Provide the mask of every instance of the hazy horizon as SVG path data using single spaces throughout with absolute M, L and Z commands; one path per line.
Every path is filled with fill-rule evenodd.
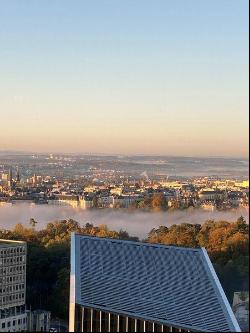
M 50 151 L 52 150 L 44 151 L 40 151 L 40 152 L 32 150 L 28 151 L 28 150 L 24 151 L 20 150 L 1 150 L 0 148 L 0 154 L 11 154 L 16 155 L 14 154 L 23 155 L 27 154 L 42 155 L 51 155 L 49 154 L 58 155 L 81 155 L 92 156 L 90 155 L 97 156 L 114 156 L 118 157 L 121 156 L 127 157 L 125 156 L 137 157 L 135 156 L 142 157 L 158 157 L 189 158 L 193 158 L 210 159 L 217 158 L 228 159 L 232 160 L 233 159 L 241 159 L 249 161 L 249 155 L 245 156 L 241 156 L 213 155 L 180 155 L 168 154 L 142 153 L 125 154 L 117 152 L 117 153 L 112 152 L 108 153 L 98 152 L 70 151 Z
M 249 3 L 245 0 L 212 0 L 208 2 L 196 0 L 182 1 L 148 0 L 126 1 L 104 0 L 97 2 L 87 0 L 1 1 L 0 20 L 0 119 L 1 123 L 0 140 L 0 150 L 15 150 L 58 153 L 69 152 L 81 154 L 88 152 L 95 154 L 149 155 L 244 158 L 248 157 L 249 149 L 248 143 L 249 75 L 248 48 L 249 44 L 248 17 Z

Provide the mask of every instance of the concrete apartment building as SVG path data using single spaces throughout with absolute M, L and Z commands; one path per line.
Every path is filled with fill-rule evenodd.
M 27 248 L 25 242 L 16 241 L 0 240 L 0 332 L 14 332 L 25 331 L 27 327 L 27 316 L 25 312 L 26 290 L 26 264 Z
M 205 249 L 195 249 L 101 238 L 72 234 L 71 245 L 70 311 L 69 316 L 69 332 L 241 332 L 240 328 L 226 297 Z

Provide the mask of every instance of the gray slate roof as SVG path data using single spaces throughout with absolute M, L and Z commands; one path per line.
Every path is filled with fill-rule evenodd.
M 216 332 L 233 332 L 240 331 L 239 327 L 212 266 L 205 249 L 194 249 L 117 240 L 83 236 L 72 234 L 71 274 L 75 280 L 75 302 L 83 305 L 130 316 L 179 327 L 193 331 Z

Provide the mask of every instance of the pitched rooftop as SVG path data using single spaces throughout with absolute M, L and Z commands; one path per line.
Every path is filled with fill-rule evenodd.
M 240 329 L 207 254 L 206 249 L 194 249 L 117 240 L 83 236 L 72 234 L 71 278 L 75 279 L 75 303 L 85 306 L 93 307 L 102 310 L 158 322 L 165 325 L 179 327 L 192 331 L 215 332 L 238 332 Z

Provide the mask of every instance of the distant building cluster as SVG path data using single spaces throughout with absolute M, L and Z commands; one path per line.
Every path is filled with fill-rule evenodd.
M 226 209 L 241 207 L 248 208 L 249 202 L 249 181 L 226 180 L 211 177 L 195 178 L 184 180 L 170 180 L 130 179 L 129 177 L 120 179 L 106 181 L 94 179 L 88 180 L 77 177 L 66 178 L 53 177 L 46 175 L 39 175 L 35 174 L 27 178 L 22 177 L 18 168 L 13 172 L 12 167 L 6 172 L 0 172 L 0 203 L 6 202 L 13 203 L 20 201 L 25 201 L 37 204 L 69 205 L 75 208 L 89 209 L 94 208 L 141 208 L 146 209 L 152 207 L 158 207 L 162 209 L 183 209 L 191 207 L 195 208 L 199 207 L 205 210 Z

